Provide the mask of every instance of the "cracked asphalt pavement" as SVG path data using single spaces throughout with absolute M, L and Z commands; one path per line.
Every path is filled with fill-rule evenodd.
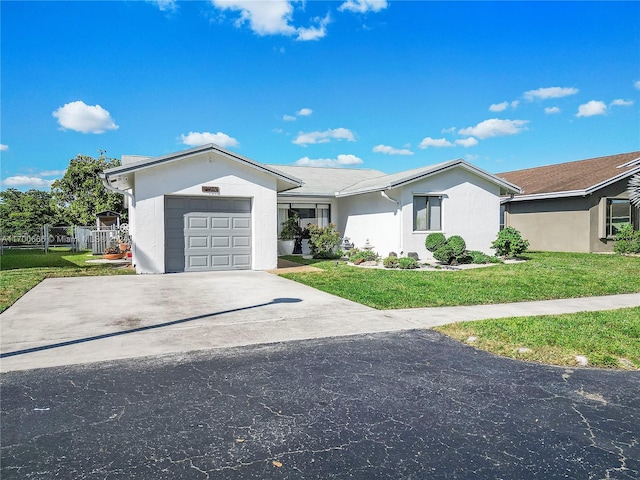
M 430 330 L 419 330 L 280 343 L 4 373 L 1 379 L 2 479 L 305 479 L 459 478 L 550 479 L 640 479 L 640 374 L 632 372 L 558 368 L 503 359 L 465 346 Z

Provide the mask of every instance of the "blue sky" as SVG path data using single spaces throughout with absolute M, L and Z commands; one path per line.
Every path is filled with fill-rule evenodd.
M 0 142 L 2 188 L 48 188 L 76 154 L 117 157 L 127 154 L 157 156 L 212 142 L 263 163 L 373 168 L 390 173 L 461 157 L 493 173 L 612 154 L 640 150 L 640 2 L 450 2 L 362 0 L 318 1 L 141 1 L 1 1 L 1 107 Z

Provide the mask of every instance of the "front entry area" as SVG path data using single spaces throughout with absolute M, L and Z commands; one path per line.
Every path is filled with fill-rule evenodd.
M 252 263 L 251 198 L 223 198 L 167 196 L 165 200 L 165 269 L 166 273 L 183 272 L 251 269 Z

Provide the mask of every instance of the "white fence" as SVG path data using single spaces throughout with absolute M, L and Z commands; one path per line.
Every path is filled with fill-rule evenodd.
M 112 238 L 116 238 L 118 235 L 118 230 L 95 230 L 91 231 L 91 249 L 93 254 L 102 254 L 109 244 Z

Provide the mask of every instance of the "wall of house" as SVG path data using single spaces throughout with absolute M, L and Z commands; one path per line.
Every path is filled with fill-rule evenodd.
M 165 273 L 164 214 L 164 197 L 169 195 L 211 196 L 202 192 L 202 185 L 218 186 L 220 190 L 220 197 L 239 197 L 252 199 L 252 269 L 259 270 L 274 268 L 277 264 L 277 216 L 276 179 L 270 175 L 210 152 L 204 154 L 138 171 L 135 175 L 135 211 L 129 213 L 134 225 L 133 231 L 135 246 L 133 261 L 138 273 Z
M 582 198 L 564 198 L 564 199 L 512 202 L 507 205 L 505 217 L 505 226 L 515 227 L 530 244 L 530 250 L 550 251 L 589 252 L 590 219 L 589 212 L 589 202 Z
M 386 199 L 378 192 L 338 198 L 338 229 L 344 236 L 348 237 L 355 247 L 362 248 L 368 240 L 373 247 L 375 252 L 384 257 L 393 251 L 399 254 L 401 249 L 400 240 L 400 221 L 401 215 L 398 211 L 397 204 Z
M 573 197 L 515 202 L 508 203 L 506 207 L 505 225 L 513 227 L 519 230 L 524 238 L 530 241 L 530 250 L 576 252 L 593 252 L 604 253 L 613 251 L 614 241 L 610 239 L 599 239 L 600 224 L 606 221 L 601 216 L 599 205 L 601 197 L 618 198 L 628 198 L 627 189 L 627 180 L 623 180 L 585 197 Z
M 426 250 L 424 243 L 429 232 L 413 232 L 413 195 L 424 194 L 442 195 L 442 231 L 446 236 L 459 235 L 464 239 L 469 250 L 477 250 L 490 254 L 494 253 L 490 247 L 499 230 L 500 214 L 500 190 L 497 185 L 462 168 L 456 168 L 408 185 L 402 188 L 401 192 L 404 248 L 405 254 L 412 251 L 417 252 L 421 259 L 433 259 L 432 253 Z
M 442 195 L 442 231 L 446 236 L 459 235 L 465 239 L 468 249 L 478 250 L 488 253 L 492 253 L 490 246 L 499 231 L 499 186 L 460 168 L 446 171 L 440 174 L 385 192 L 392 201 L 386 198 L 379 192 L 338 198 L 339 212 L 338 229 L 360 249 L 369 240 L 377 253 L 384 257 L 390 252 L 405 256 L 410 252 L 417 252 L 420 258 L 426 260 L 434 258 L 424 245 L 426 237 L 430 232 L 413 232 L 413 196 L 420 194 Z
M 589 213 L 590 221 L 589 252 L 613 252 L 613 248 L 615 243 L 614 239 L 603 239 L 599 238 L 599 226 L 601 222 L 603 223 L 607 220 L 600 217 L 599 202 L 602 197 L 615 198 L 622 198 L 627 199 L 629 198 L 627 190 L 628 182 L 628 178 L 600 190 L 590 197 L 591 199 Z M 636 208 L 635 215 L 632 214 L 632 220 L 635 220 L 636 228 L 638 227 L 638 219 L 640 211 Z

